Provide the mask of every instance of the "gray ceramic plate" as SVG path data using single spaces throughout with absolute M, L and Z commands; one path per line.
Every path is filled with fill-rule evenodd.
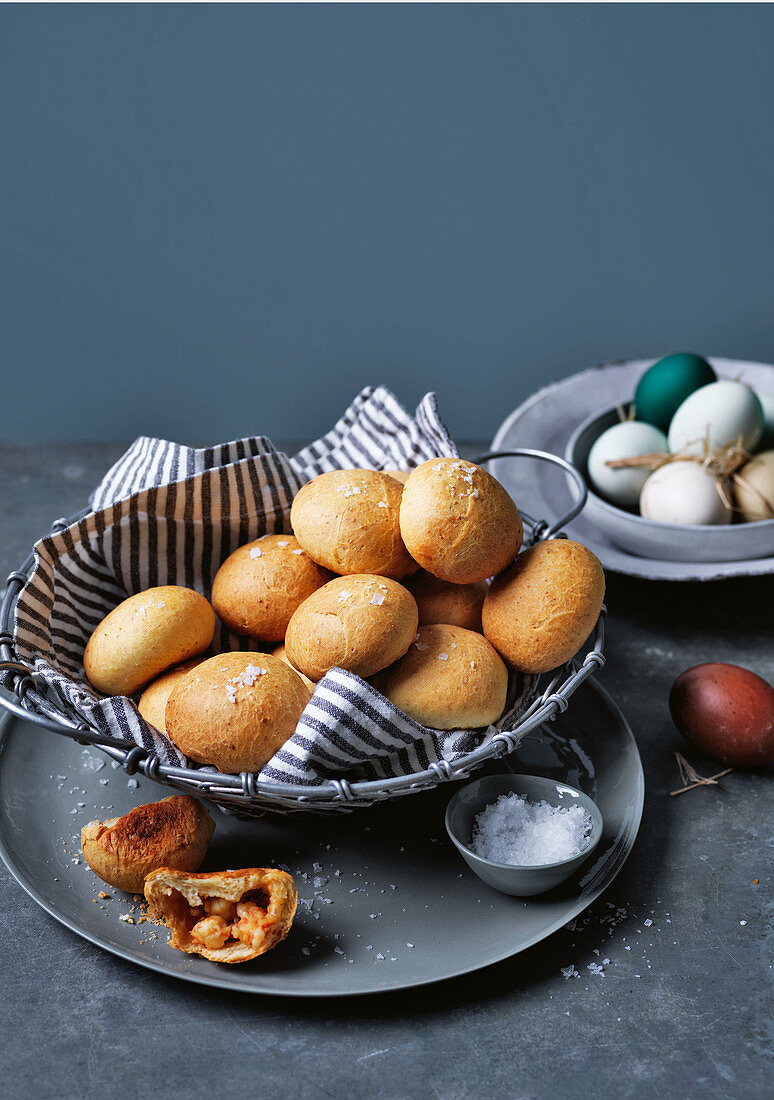
M 654 360 L 636 360 L 603 364 L 542 388 L 509 415 L 498 431 L 492 443 L 492 450 L 519 448 L 539 449 L 563 456 L 570 436 L 584 419 L 614 405 L 631 401 L 638 378 Z M 601 560 L 606 570 L 631 576 L 656 580 L 712 580 L 738 576 L 774 574 L 774 556 L 750 560 L 702 562 L 668 561 L 638 556 L 615 545 L 594 521 L 592 507 L 566 526 L 568 533 L 589 547 Z M 493 461 L 491 470 L 528 514 L 550 520 L 566 512 L 573 498 L 564 476 L 544 463 L 510 460 Z M 741 378 L 759 392 L 774 393 L 774 367 L 765 364 L 711 357 L 710 361 L 720 377 Z
M 469 870 L 445 834 L 443 811 L 457 784 L 346 817 L 267 817 L 258 821 L 241 821 L 215 812 L 217 828 L 204 869 L 282 863 L 296 876 L 302 903 L 290 937 L 267 956 L 238 967 L 220 966 L 170 949 L 165 930 L 121 921 L 119 915 L 142 915 L 130 896 L 111 889 L 109 900 L 97 897 L 103 886 L 79 857 L 79 829 L 89 819 L 124 813 L 136 805 L 170 793 L 148 780 L 130 780 L 91 750 L 11 718 L 0 741 L 0 852 L 14 877 L 45 910 L 79 935 L 125 959 L 187 981 L 247 992 L 326 997 L 389 991 L 425 984 L 472 971 L 511 956 L 540 941 L 582 912 L 611 882 L 630 853 L 638 830 L 644 798 L 643 774 L 636 744 L 624 717 L 604 690 L 588 683 L 575 695 L 570 710 L 548 729 L 527 739 L 510 762 L 514 770 L 560 778 L 594 797 L 603 815 L 606 830 L 590 864 L 556 891 L 527 901 L 502 895 L 486 886 Z

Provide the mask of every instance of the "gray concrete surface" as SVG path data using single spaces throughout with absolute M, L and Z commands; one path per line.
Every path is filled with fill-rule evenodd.
M 646 807 L 638 844 L 618 880 L 582 920 L 510 962 L 424 990 L 336 1003 L 313 1003 L 224 994 L 175 982 L 130 965 L 82 941 L 40 910 L 2 868 L 0 984 L 0 1091 L 8 1098 L 125 1098 L 139 1096 L 234 1097 L 439 1098 L 673 1098 L 754 1098 L 771 1096 L 774 1067 L 773 919 L 774 790 L 771 773 L 729 775 L 718 787 L 669 798 L 679 779 L 672 752 L 679 748 L 707 775 L 717 767 L 683 744 L 670 722 L 666 703 L 670 683 L 682 668 L 707 658 L 740 662 L 774 681 L 772 638 L 773 579 L 697 585 L 648 584 L 610 577 L 609 663 L 601 680 L 621 704 L 638 738 L 646 774 Z M 0 447 L 1 566 L 6 576 L 55 517 L 73 512 L 121 449 L 121 444 Z M 603 978 L 586 969 L 608 957 Z M 573 964 L 581 977 L 565 979 L 560 969 Z M 26 794 L 45 803 L 46 790 Z

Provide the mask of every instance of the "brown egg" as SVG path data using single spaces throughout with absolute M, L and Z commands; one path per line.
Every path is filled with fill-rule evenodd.
M 774 760 L 774 688 L 766 681 L 751 671 L 732 664 L 709 662 L 687 669 L 675 680 L 670 693 L 669 705 L 673 721 L 682 735 L 703 750 L 728 764 L 746 767 L 762 766 Z

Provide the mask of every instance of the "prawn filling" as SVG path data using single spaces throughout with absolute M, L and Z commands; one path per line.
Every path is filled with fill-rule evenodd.
M 263 931 L 268 921 L 269 897 L 263 890 L 249 890 L 236 902 L 217 895 L 203 897 L 201 906 L 191 906 L 179 891 L 174 890 L 170 898 L 178 917 L 193 942 L 211 950 L 218 950 L 238 941 L 251 947 Z

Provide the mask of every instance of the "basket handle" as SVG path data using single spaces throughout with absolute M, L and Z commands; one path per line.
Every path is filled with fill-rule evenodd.
M 571 508 L 550 525 L 544 520 L 533 521 L 533 542 L 554 538 L 563 527 L 578 515 L 585 506 L 588 495 L 588 488 L 583 477 L 577 468 L 559 456 L 536 449 L 518 448 L 517 449 L 488 452 L 471 460 L 479 466 L 490 461 L 503 458 L 530 458 L 554 464 L 563 470 L 571 480 L 577 492 L 577 496 Z

